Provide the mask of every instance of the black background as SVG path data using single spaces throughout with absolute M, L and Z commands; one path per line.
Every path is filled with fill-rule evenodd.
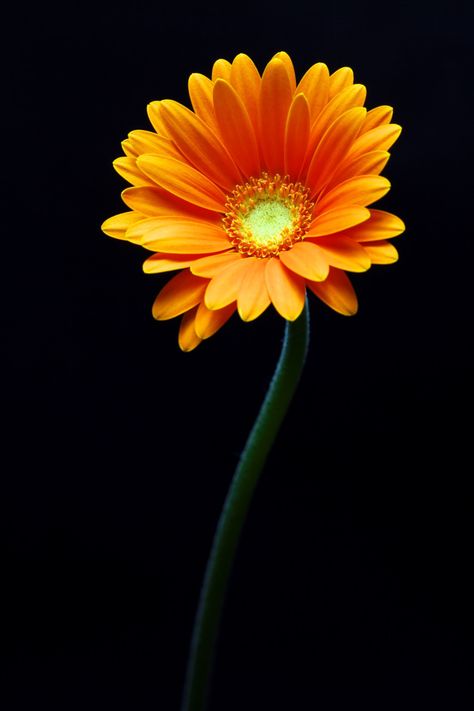
M 354 319 L 342 318 L 311 298 L 312 345 L 303 380 L 257 490 L 238 553 L 224 615 L 210 710 L 273 709 L 471 709 L 473 705 L 473 550 L 471 286 L 472 194 L 468 156 L 472 146 L 471 42 L 473 14 L 469 2 L 363 2 L 348 3 L 168 4 L 27 6 L 10 9 L 3 29 L 4 105 L 3 310 L 4 439 L 1 558 L 4 600 L 1 607 L 2 709 L 178 709 L 193 614 L 211 537 L 240 449 L 255 416 L 279 352 L 284 322 L 270 311 L 250 325 L 233 318 L 224 329 L 189 355 L 178 351 L 176 321 L 157 323 L 151 317 L 151 302 L 166 278 L 142 274 L 140 248 L 105 237 L 98 228 L 104 219 L 123 210 L 119 192 L 126 186 L 110 167 L 128 130 L 149 127 L 144 107 L 153 99 L 173 98 L 187 104 L 186 77 L 195 70 L 209 75 L 213 61 L 245 51 L 262 67 L 281 48 L 291 53 L 299 77 L 314 61 L 325 61 L 332 71 L 347 64 L 368 88 L 367 107 L 390 103 L 403 130 L 385 173 L 394 186 L 380 206 L 404 218 L 408 231 L 397 240 L 401 261 L 354 277 L 361 309 Z

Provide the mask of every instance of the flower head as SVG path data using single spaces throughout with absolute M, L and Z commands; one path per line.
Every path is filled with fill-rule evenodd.
M 291 58 L 283 51 L 272 57 L 261 76 L 250 58 L 240 53 L 232 63 L 222 59 L 215 61 L 211 79 L 197 73 L 189 77 L 189 90 L 193 111 L 172 100 L 154 101 L 147 108 L 154 131 L 132 131 L 122 145 L 125 155 L 114 162 L 115 169 L 133 186 L 123 190 L 122 197 L 130 211 L 114 216 L 101 225 L 105 234 L 139 244 L 154 253 L 143 263 L 145 273 L 180 271 L 162 288 L 153 305 L 153 316 L 160 320 L 182 315 L 178 341 L 182 350 L 191 350 L 218 330 L 236 310 L 245 322 L 257 318 L 271 303 L 284 319 L 295 320 L 303 309 L 307 288 L 337 312 L 350 316 L 357 311 L 357 299 L 346 272 L 363 272 L 372 265 L 396 262 L 397 251 L 388 240 L 404 231 L 403 222 L 392 213 L 366 207 L 387 194 L 391 184 L 380 174 L 389 159 L 388 150 L 400 134 L 400 127 L 391 122 L 392 110 L 388 105 L 365 110 L 366 88 L 353 82 L 353 71 L 345 66 L 331 74 L 323 62 L 312 65 L 297 84 Z

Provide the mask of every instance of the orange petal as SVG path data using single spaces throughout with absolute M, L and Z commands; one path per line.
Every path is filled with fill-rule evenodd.
M 224 212 L 226 196 L 214 183 L 201 173 L 186 163 L 169 158 L 151 155 L 140 156 L 137 162 L 141 170 L 154 182 L 183 200 L 215 212 Z
M 219 78 L 224 79 L 228 81 L 230 77 L 231 69 L 231 65 L 229 61 L 224 59 L 219 59 L 214 62 L 212 70 L 212 80 L 215 81 Z
M 118 173 L 127 181 L 133 185 L 138 186 L 153 185 L 152 181 L 138 168 L 136 159 L 129 157 L 119 157 L 113 161 L 113 166 Z
M 187 311 L 197 305 L 202 299 L 208 283 L 208 280 L 195 276 L 188 270 L 184 270 L 172 278 L 159 293 L 154 302 L 152 312 L 155 319 L 160 320 L 165 320 L 170 319 Z
M 380 210 L 370 209 L 370 218 L 364 223 L 350 229 L 347 233 L 354 240 L 361 243 L 376 241 L 385 240 L 399 235 L 405 231 L 405 226 L 402 220 L 396 216 L 390 213 Z
M 286 121 L 292 98 L 292 90 L 286 67 L 280 59 L 273 59 L 267 64 L 262 77 L 260 96 L 260 139 L 264 161 L 268 170 L 273 173 L 282 172 L 284 167 L 284 142 Z
M 377 242 L 370 242 L 363 245 L 363 247 L 367 254 L 373 264 L 388 264 L 396 262 L 398 259 L 398 252 L 394 246 L 389 242 L 383 241 Z
M 195 113 L 208 127 L 218 135 L 219 131 L 217 122 L 214 111 L 213 102 L 213 82 L 207 77 L 198 73 L 194 73 L 190 75 L 188 82 L 188 89 L 192 105 Z
M 353 85 L 354 78 L 354 74 L 352 69 L 348 67 L 342 67 L 329 76 L 329 99 L 331 99 L 337 94 L 347 87 Z
M 139 220 L 131 222 L 127 228 L 124 237 L 124 239 L 135 244 L 140 244 L 141 246 L 144 234 L 152 228 L 154 224 L 150 224 L 150 221 L 153 222 L 153 218 L 142 216 Z
M 328 278 L 323 282 L 317 282 L 307 281 L 307 285 L 313 292 L 317 296 L 330 307 L 339 313 L 348 316 L 353 315 L 357 312 L 358 306 L 357 297 L 349 279 L 344 272 L 334 268 L 331 268 Z
M 299 93 L 294 97 L 290 107 L 287 119 L 285 131 L 284 162 L 285 160 L 285 173 L 295 180 L 298 178 L 302 167 L 308 144 L 310 128 L 310 113 L 308 101 L 303 93 Z
M 361 84 L 354 84 L 341 91 L 330 100 L 316 122 L 314 128 L 314 133 L 320 137 L 324 134 L 329 127 L 337 118 L 350 109 L 363 106 L 365 102 L 367 91 L 365 86 Z
M 225 147 L 212 131 L 196 114 L 177 102 L 165 99 L 161 104 L 161 115 L 171 137 L 181 152 L 197 170 L 229 193 L 241 181 L 241 176 L 235 164 Z
M 160 253 L 151 255 L 144 263 L 143 266 L 143 271 L 148 274 L 162 273 L 170 271 L 179 270 L 190 266 L 200 255 L 191 255 L 193 256 L 178 254 L 158 254 Z
M 136 159 L 137 155 L 138 157 L 138 152 L 134 149 L 129 139 L 126 139 L 120 143 L 126 156 L 132 158 Z
M 260 175 L 261 171 L 256 137 L 249 117 L 242 101 L 231 85 L 223 80 L 218 79 L 215 84 L 213 93 L 215 113 L 221 134 L 233 160 L 247 177 Z
M 354 177 L 342 182 L 330 191 L 325 193 L 321 199 L 317 202 L 317 210 L 323 212 L 340 206 L 349 205 L 359 205 L 364 207 L 374 202 L 384 196 L 390 190 L 390 183 L 384 176 L 370 175 L 363 175 Z
M 195 321 L 197 306 L 186 313 L 182 318 L 179 331 L 178 342 L 182 351 L 189 352 L 196 348 L 201 343 L 202 339 L 196 334 L 195 327 Z
M 230 264 L 242 259 L 242 255 L 240 253 L 233 251 L 205 256 L 193 263 L 190 270 L 196 275 L 204 277 L 211 278 L 215 276 Z
M 236 56 L 232 64 L 230 76 L 230 82 L 233 87 L 241 99 L 246 109 L 257 137 L 259 130 L 259 99 L 261 80 L 260 74 L 252 60 L 246 55 L 241 53 Z
M 349 151 L 355 140 L 366 115 L 366 110 L 361 107 L 356 107 L 347 111 L 336 119 L 323 136 L 316 150 L 309 166 L 306 182 L 310 187 L 312 196 L 323 188 Z
M 373 151 L 369 153 L 354 157 L 350 157 L 343 161 L 340 167 L 336 170 L 328 184 L 326 190 L 330 189 L 350 178 L 360 175 L 378 175 L 384 168 L 390 156 L 389 152 L 383 151 Z
M 282 317 L 290 321 L 294 321 L 301 313 L 303 309 L 305 301 L 305 283 L 304 279 L 286 268 L 278 258 L 271 258 L 267 260 L 265 274 L 265 278 L 269 296 L 275 308 Z
M 340 207 L 330 210 L 319 215 L 313 221 L 308 232 L 305 236 L 307 238 L 324 236 L 340 232 L 363 222 L 370 218 L 370 213 L 367 208 L 356 206 L 350 206 L 348 207 Z
M 304 93 L 307 99 L 309 105 L 311 117 L 311 122 L 313 125 L 328 101 L 329 81 L 329 74 L 328 67 L 323 63 L 316 63 L 309 68 L 300 81 L 296 89 L 296 93 Z
M 281 51 L 277 53 L 272 57 L 281 60 L 285 66 L 288 76 L 292 92 L 294 92 L 296 88 L 296 77 L 294 67 L 291 59 L 287 52 Z
M 361 130 L 361 135 L 366 132 L 381 125 L 389 124 L 393 115 L 393 108 L 389 106 L 383 105 L 370 110 L 367 115 Z
M 221 219 L 216 213 L 197 206 L 183 200 L 163 189 L 155 185 L 156 186 L 131 187 L 124 190 L 121 195 L 122 199 L 128 207 L 149 216 L 172 216 L 202 219 L 211 222 L 220 223 Z
M 366 253 L 364 248 L 348 237 L 338 235 L 334 237 L 327 237 L 319 238 L 316 244 L 321 250 L 331 266 L 354 272 L 363 272 L 370 268 L 371 262 Z
M 295 243 L 292 248 L 286 251 L 280 253 L 280 259 L 287 268 L 299 275 L 305 278 L 316 281 L 323 281 L 327 277 L 329 270 L 329 264 L 323 252 L 318 248 L 317 244 L 307 241 Z
M 366 96 L 366 87 L 360 84 L 356 84 L 348 87 L 334 97 L 329 102 L 321 112 L 311 129 L 308 150 L 305 162 L 305 166 L 304 173 L 312 159 L 314 152 L 319 142 L 329 127 L 333 124 L 336 119 L 350 109 L 356 107 L 360 107 L 364 104 Z
M 221 309 L 217 310 L 211 310 L 207 308 L 204 302 L 201 302 L 197 310 L 194 326 L 196 333 L 200 339 L 205 339 L 210 337 L 216 333 L 230 318 L 236 309 L 235 302 Z
M 220 309 L 236 300 L 240 286 L 248 268 L 256 261 L 255 256 L 235 261 L 217 273 L 209 282 L 204 298 L 206 306 L 210 309 L 215 310 Z
M 141 230 L 143 235 L 140 243 L 145 248 L 165 253 L 186 254 L 203 254 L 219 252 L 230 249 L 230 245 L 223 230 L 220 226 L 205 222 L 190 219 L 161 217 L 162 218 L 150 218 L 148 225 L 139 224 L 128 231 L 133 235 Z
M 109 236 L 119 239 L 126 240 L 126 231 L 136 222 L 143 220 L 144 215 L 132 211 L 118 214 L 104 221 L 101 227 L 102 231 Z
M 171 227 L 175 224 L 175 220 L 179 223 L 184 221 L 187 225 L 192 219 L 188 217 L 179 217 L 177 218 L 173 216 L 160 215 L 144 217 L 130 225 L 127 230 L 126 239 L 141 244 L 149 233 L 164 226 Z
M 239 289 L 237 299 L 239 315 L 245 321 L 251 321 L 258 317 L 270 304 L 270 298 L 267 290 L 265 278 L 266 259 L 257 259 L 254 263 L 249 266 L 244 276 Z
M 395 124 L 388 124 L 379 126 L 360 135 L 355 141 L 350 151 L 350 157 L 358 156 L 376 150 L 388 150 L 398 138 L 401 132 L 401 127 Z
M 129 140 L 133 148 L 140 154 L 148 153 L 167 156 L 178 159 L 182 159 L 182 156 L 171 141 L 150 131 L 136 130 L 129 133 Z
M 157 134 L 164 137 L 169 138 L 166 127 L 162 119 L 160 109 L 161 101 L 153 101 L 148 104 L 147 109 L 147 114 L 150 121 Z

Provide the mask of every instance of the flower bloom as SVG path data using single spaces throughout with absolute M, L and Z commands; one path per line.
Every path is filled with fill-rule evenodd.
M 196 73 L 189 77 L 189 90 L 193 111 L 172 100 L 154 101 L 148 105 L 148 116 L 155 131 L 133 130 L 122 144 L 125 155 L 114 162 L 115 168 L 131 185 L 121 195 L 130 211 L 114 216 L 101 225 L 106 234 L 138 244 L 154 253 L 143 264 L 147 274 L 180 270 L 162 289 L 153 304 L 153 316 L 159 320 L 182 316 L 178 342 L 184 351 L 191 350 L 221 327 L 236 310 L 245 322 L 255 319 L 271 304 L 287 321 L 296 319 L 304 307 L 306 288 L 340 314 L 351 315 L 357 311 L 357 298 L 346 272 L 363 272 L 372 265 L 396 262 L 398 252 L 388 240 L 404 231 L 404 223 L 394 214 L 366 207 L 387 194 L 391 184 L 380 174 L 389 159 L 388 150 L 398 137 L 402 128 L 391 122 L 392 110 L 389 106 L 365 109 L 366 88 L 353 82 L 353 71 L 345 66 L 331 74 L 323 62 L 312 65 L 297 84 L 291 58 L 281 51 L 270 60 L 261 76 L 250 58 L 240 53 L 232 63 L 222 59 L 215 61 L 211 79 Z

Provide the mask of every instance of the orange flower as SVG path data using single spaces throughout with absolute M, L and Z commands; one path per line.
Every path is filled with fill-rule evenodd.
M 314 64 L 297 83 L 291 58 L 284 52 L 277 53 L 267 65 L 261 77 L 250 57 L 240 53 L 232 63 L 222 59 L 215 61 L 211 79 L 197 73 L 189 77 L 189 92 L 194 112 L 172 100 L 154 101 L 147 108 L 154 131 L 132 131 L 122 145 L 126 155 L 113 162 L 116 169 L 132 186 L 122 192 L 123 201 L 131 210 L 108 219 L 101 227 L 107 235 L 139 244 L 154 253 L 144 263 L 144 272 L 153 273 L 180 270 L 159 293 L 153 305 L 153 316 L 161 320 L 183 315 L 178 339 L 181 348 L 188 352 L 219 329 L 236 310 L 245 322 L 257 318 L 271 303 L 284 319 L 295 320 L 304 308 L 306 288 L 340 314 L 351 315 L 357 311 L 357 297 L 345 272 L 363 272 L 373 264 L 393 263 L 399 255 L 388 240 L 404 231 L 404 224 L 396 215 L 366 207 L 389 192 L 390 182 L 380 175 L 389 157 L 388 150 L 400 134 L 400 126 L 390 123 L 393 109 L 384 105 L 368 111 L 363 107 L 367 91 L 363 85 L 353 83 L 353 71 L 345 66 L 330 75 L 325 63 Z

